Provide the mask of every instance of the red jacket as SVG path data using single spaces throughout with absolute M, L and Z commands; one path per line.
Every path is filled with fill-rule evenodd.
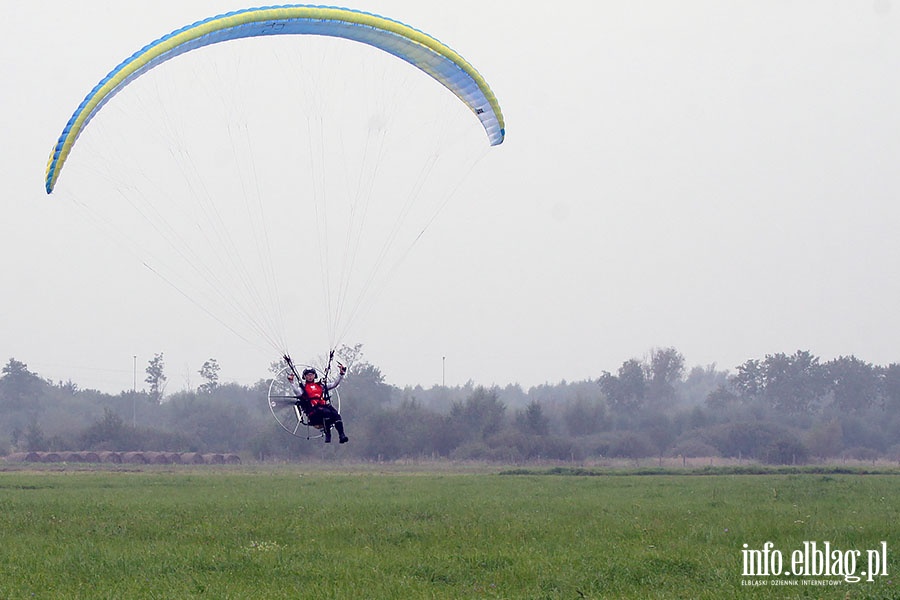
M 324 397 L 325 388 L 320 383 L 316 382 L 307 383 L 305 381 L 302 385 L 303 395 L 309 400 L 312 407 L 315 408 L 327 404 L 327 401 Z
M 302 397 L 309 401 L 311 408 L 316 408 L 328 404 L 325 385 L 317 381 L 309 383 L 304 380 L 297 381 L 291 376 L 288 381 L 291 388 L 298 398 Z M 334 383 L 327 386 L 327 390 L 331 390 L 337 387 L 342 382 L 344 375 L 342 371 L 338 376 Z

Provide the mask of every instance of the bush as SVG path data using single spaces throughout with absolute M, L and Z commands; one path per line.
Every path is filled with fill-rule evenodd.
M 654 445 L 646 434 L 638 432 L 626 432 L 611 444 L 609 455 L 613 457 L 624 458 L 641 458 L 655 456 L 656 453 Z
M 454 450 L 451 454 L 451 458 L 455 460 L 482 460 L 495 462 L 514 463 L 522 462 L 524 457 L 513 447 L 505 446 L 492 448 L 483 442 L 476 441 L 461 445 Z
M 843 458 L 867 461 L 875 461 L 880 455 L 879 451 L 873 448 L 861 446 L 857 446 L 846 450 L 841 454 Z
M 771 449 L 775 443 L 783 440 L 798 439 L 788 428 L 772 423 L 754 421 L 746 422 L 728 423 L 708 428 L 702 431 L 699 436 L 703 441 L 716 448 L 724 457 L 736 457 L 765 459 L 766 453 L 776 453 Z
M 689 438 L 677 443 L 668 453 L 669 456 L 681 456 L 689 458 L 702 457 L 719 457 L 720 453 L 716 448 L 700 440 L 693 438 Z
M 781 465 L 796 464 L 803 464 L 808 461 L 809 453 L 805 445 L 796 439 L 784 438 L 775 441 L 766 447 L 759 458 L 766 464 L 777 464 Z

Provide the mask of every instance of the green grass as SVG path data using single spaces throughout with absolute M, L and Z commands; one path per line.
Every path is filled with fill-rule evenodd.
M 662 475 L 578 476 L 542 473 L 502 474 L 487 472 L 379 472 L 369 469 L 334 471 L 249 467 L 213 470 L 173 468 L 141 471 L 24 471 L 0 473 L 0 598 L 536 598 L 900 598 L 900 579 L 894 582 L 893 552 L 900 548 L 900 478 L 894 475 L 801 474 L 684 476 Z M 829 542 L 842 550 L 875 548 L 887 540 L 891 576 L 830 587 L 741 587 L 741 545 L 757 549 L 769 540 L 787 556 L 805 541 Z

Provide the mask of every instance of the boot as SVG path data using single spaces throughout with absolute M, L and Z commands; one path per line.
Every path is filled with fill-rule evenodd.
M 349 437 L 345 435 L 343 427 L 342 421 L 338 421 L 334 423 L 334 425 L 338 432 L 339 436 L 339 443 L 342 444 L 349 442 Z
M 324 430 L 324 442 L 327 443 L 331 443 L 332 439 L 331 428 L 330 426 L 326 426 Z

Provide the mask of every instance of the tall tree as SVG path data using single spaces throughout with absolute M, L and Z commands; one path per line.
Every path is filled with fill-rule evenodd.
M 735 388 L 744 400 L 760 399 L 773 409 L 795 414 L 808 413 L 823 400 L 829 386 L 827 371 L 817 358 L 807 351 L 798 351 L 792 355 L 781 353 L 766 356 L 763 361 L 749 360 L 737 368 L 737 373 L 731 380 Z
M 885 408 L 892 411 L 896 411 L 900 410 L 900 363 L 893 363 L 885 367 L 880 367 L 879 369 L 882 381 L 882 394 L 884 401 Z
M 615 376 L 607 372 L 600 377 L 599 382 L 601 389 L 607 398 L 611 408 L 615 411 L 632 411 L 643 407 L 647 390 L 647 383 L 643 365 L 636 359 L 629 359 L 623 363 Z
M 540 403 L 536 401 L 532 400 L 523 410 L 518 412 L 516 416 L 516 424 L 520 431 L 527 434 L 543 436 L 549 434 L 549 425 Z
M 605 404 L 600 400 L 586 398 L 579 396 L 567 404 L 564 410 L 564 421 L 568 433 L 574 436 L 587 435 L 599 432 L 609 426 Z
M 32 420 L 28 425 L 25 435 L 25 450 L 30 451 L 45 451 L 49 449 L 49 445 L 45 435 L 40 425 L 36 420 Z
M 104 407 L 104 414 L 102 419 L 96 422 L 83 431 L 80 436 L 80 443 L 83 448 L 95 450 L 126 450 L 128 440 L 134 438 L 134 429 L 127 426 L 122 418 L 108 407 Z
M 797 414 L 808 412 L 814 408 L 818 402 L 822 400 L 828 387 L 827 373 L 817 358 L 807 351 L 799 351 L 789 356 L 782 353 L 767 356 L 765 360 L 765 398 L 773 408 Z
M 348 372 L 344 381 L 338 389 L 342 399 L 346 399 L 346 403 L 342 403 L 342 413 L 345 417 L 358 418 L 376 411 L 384 407 L 390 403 L 393 391 L 392 386 L 384 382 L 384 376 L 379 368 L 367 362 L 357 362 Z
M 160 403 L 164 394 L 167 377 L 164 373 L 164 357 L 163 353 L 157 353 L 149 363 L 145 371 L 147 375 L 145 382 L 150 385 L 150 397 L 155 403 Z
M 865 362 L 852 355 L 848 357 L 840 357 L 829 362 L 825 365 L 833 398 L 833 405 L 837 410 L 859 412 L 865 410 L 875 405 L 879 399 L 881 388 L 881 380 L 877 371 L 873 365 Z
M 648 372 L 648 396 L 651 401 L 657 403 L 671 403 L 675 398 L 675 387 L 683 378 L 685 367 L 685 360 L 682 354 L 675 349 L 676 348 L 657 348 L 652 350 L 647 368 Z
M 730 389 L 726 385 L 722 384 L 708 394 L 705 400 L 706 405 L 711 409 L 720 410 L 736 405 L 740 400 L 739 396 Z
M 219 372 L 220 368 L 215 358 L 211 358 L 202 365 L 199 373 L 204 380 L 204 383 L 199 386 L 198 391 L 205 393 L 210 393 L 218 388 Z
M 737 393 L 745 400 L 752 400 L 761 396 L 765 388 L 765 375 L 762 363 L 756 359 L 751 359 L 737 367 L 735 375 L 731 378 L 731 382 Z
M 464 402 L 454 402 L 451 407 L 450 415 L 452 420 L 460 424 L 478 437 L 486 437 L 497 433 L 502 426 L 506 408 L 505 404 L 500 401 L 497 390 L 477 387 Z
M 0 379 L 0 408 L 27 414 L 33 419 L 40 411 L 40 401 L 45 389 L 50 386 L 36 374 L 30 371 L 25 363 L 10 358 L 7 364 L 3 367 Z

